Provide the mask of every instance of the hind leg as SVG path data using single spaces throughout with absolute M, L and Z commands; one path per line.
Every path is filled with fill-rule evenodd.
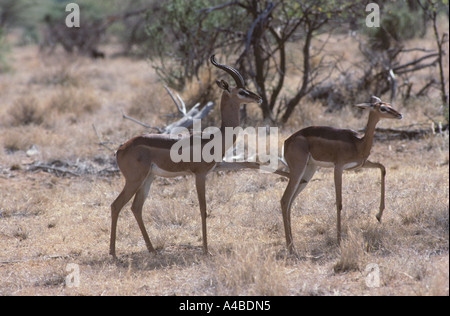
M 289 233 L 286 233 L 286 242 L 290 253 L 294 252 L 292 237 L 290 218 L 290 212 L 293 201 L 295 200 L 300 193 L 306 186 L 317 170 L 317 166 L 311 164 L 307 164 L 304 170 L 299 182 L 298 179 L 293 181 L 293 183 L 299 183 L 297 187 L 290 200 L 290 205 L 286 206 L 289 210 L 282 214 L 287 218 L 287 224 Z M 285 192 L 291 192 L 293 191 L 288 191 L 288 187 Z M 292 193 L 284 193 L 289 195 Z M 283 201 L 282 204 L 283 206 Z
M 381 219 L 385 208 L 385 182 L 386 170 L 384 166 L 380 163 L 375 163 L 367 160 L 363 166 L 361 167 L 366 168 L 376 168 L 380 169 L 381 173 L 381 190 L 380 203 L 379 212 L 376 216 L 377 220 L 381 223 Z
M 125 185 L 122 191 L 119 195 L 111 205 L 111 225 L 110 248 L 110 253 L 115 259 L 116 255 L 115 251 L 116 231 L 118 218 L 120 212 L 126 203 L 130 200 L 140 187 L 142 183 L 139 181 L 135 182 L 135 181 L 132 182 L 126 181 Z
M 296 198 L 303 190 L 309 182 L 317 170 L 318 167 L 316 165 L 312 164 L 307 164 L 299 186 L 298 187 L 298 188 L 294 195 L 293 200 L 297 199 Z
M 142 234 L 147 248 L 150 253 L 157 253 L 152 245 L 148 235 L 143 221 L 142 214 L 143 205 L 148 195 L 154 177 L 151 173 L 145 180 L 143 184 L 139 189 L 136 194 L 131 208 Z
M 292 143 L 289 147 L 285 146 L 285 158 L 288 164 L 290 172 L 288 185 L 281 200 L 281 204 L 283 220 L 285 230 L 286 244 L 289 252 L 294 253 L 293 239 L 292 236 L 290 214 L 292 204 L 296 196 L 302 189 L 302 181 L 307 165 L 309 158 L 309 154 L 307 150 L 307 144 L 301 141 L 297 143 Z
M 285 231 L 286 245 L 290 253 L 293 253 L 294 251 L 292 236 L 290 216 L 291 207 L 294 197 L 295 193 L 300 185 L 301 178 L 301 174 L 293 174 L 291 171 L 290 179 L 285 191 L 281 200 L 281 204 L 283 220 L 284 227 Z

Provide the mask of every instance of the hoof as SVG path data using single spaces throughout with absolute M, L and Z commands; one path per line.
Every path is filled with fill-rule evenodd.
M 377 221 L 380 223 L 381 223 L 381 217 L 378 213 L 376 216 Z

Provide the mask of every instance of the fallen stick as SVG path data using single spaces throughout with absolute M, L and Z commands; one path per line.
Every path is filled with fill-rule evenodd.
M 33 171 L 39 169 L 45 171 L 46 171 L 50 170 L 60 172 L 66 174 L 70 174 L 74 176 L 80 176 L 79 174 L 64 168 L 56 167 L 48 165 L 36 164 L 38 165 L 33 165 L 30 169 Z
M 34 257 L 28 258 L 15 259 L 5 260 L 0 260 L 0 264 L 6 264 L 19 263 L 33 261 L 44 261 L 52 259 L 67 259 L 72 257 L 74 256 L 68 255 L 62 255 L 56 254 L 54 255 L 46 255 L 41 257 L 37 257 L 33 258 Z

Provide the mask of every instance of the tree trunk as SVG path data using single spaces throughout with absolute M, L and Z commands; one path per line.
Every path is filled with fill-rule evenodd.
M 307 90 L 309 82 L 310 64 L 310 48 L 312 37 L 312 35 L 314 28 L 311 27 L 311 23 L 310 22 L 306 24 L 307 26 L 307 31 L 304 45 L 303 50 L 303 74 L 302 81 L 303 79 L 302 85 L 300 89 L 296 95 L 287 103 L 285 112 L 282 117 L 282 123 L 286 123 L 292 114 L 295 108 L 303 97 L 307 94 Z

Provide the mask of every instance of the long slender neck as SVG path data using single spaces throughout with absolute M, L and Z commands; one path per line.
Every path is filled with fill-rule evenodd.
M 369 117 L 367 125 L 365 130 L 365 134 L 362 140 L 363 155 L 364 157 L 368 157 L 370 153 L 372 147 L 375 130 L 377 124 L 379 120 L 379 116 L 375 113 L 371 111 L 369 115 Z
M 222 134 L 222 151 L 223 157 L 229 148 L 233 146 L 236 140 L 236 135 L 233 134 L 233 138 L 231 140 L 226 138 L 226 127 L 233 129 L 240 126 L 240 103 L 234 100 L 230 95 L 230 94 L 224 91 L 222 94 L 220 112 L 221 110 L 221 119 L 222 121 L 220 130 Z
M 221 131 L 224 132 L 226 127 L 230 127 L 234 128 L 240 126 L 240 104 L 233 99 L 227 92 L 223 92 L 221 100 L 220 110 L 221 112 L 221 121 L 222 119 L 221 127 Z

